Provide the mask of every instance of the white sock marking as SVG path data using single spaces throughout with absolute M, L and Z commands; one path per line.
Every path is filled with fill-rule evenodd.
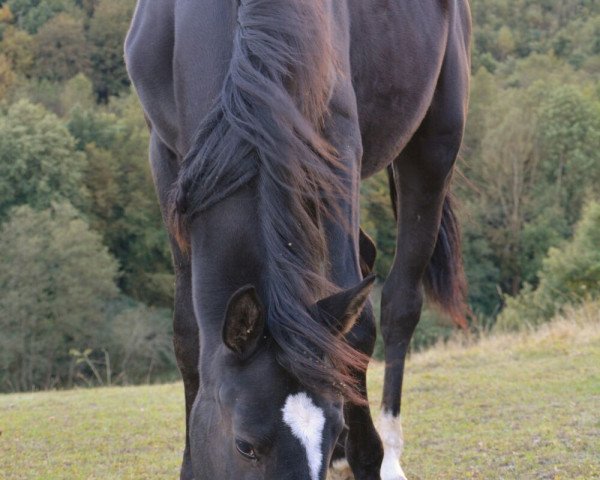
M 331 469 L 334 471 L 338 472 L 342 472 L 349 469 L 350 467 L 348 462 L 346 458 L 341 458 L 332 462 Z
M 323 410 L 316 406 L 306 393 L 300 393 L 288 397 L 282 410 L 283 414 L 283 420 L 290 428 L 295 437 L 300 441 L 306 450 L 307 457 L 312 480 L 318 480 L 323 460 L 322 447 L 322 438 L 325 421 Z
M 378 422 L 378 428 L 384 447 L 384 457 L 381 469 L 381 480 L 407 480 L 400 464 L 400 457 L 402 453 L 404 444 L 403 435 L 400 417 L 395 417 L 389 412 L 383 411 Z

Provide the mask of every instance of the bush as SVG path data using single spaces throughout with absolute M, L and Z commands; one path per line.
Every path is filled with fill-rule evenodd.
M 496 328 L 500 330 L 513 330 L 537 325 L 549 320 L 567 306 L 581 304 L 586 300 L 600 297 L 600 201 L 591 201 L 584 209 L 581 220 L 577 225 L 573 239 L 560 248 L 551 248 L 543 262 L 542 268 L 539 276 L 540 280 L 539 286 L 535 290 L 528 284 L 517 297 L 506 297 L 506 308 L 499 317 Z
M 50 209 L 36 211 L 26 205 L 15 209 L 0 231 L 0 350 L 0 364 L 4 367 L 0 373 L 0 390 L 25 391 L 72 384 L 74 372 L 69 350 L 83 346 L 104 345 L 107 339 L 107 325 L 106 304 L 118 294 L 115 282 L 118 270 L 116 261 L 102 244 L 100 235 L 91 231 L 70 203 L 53 203 Z

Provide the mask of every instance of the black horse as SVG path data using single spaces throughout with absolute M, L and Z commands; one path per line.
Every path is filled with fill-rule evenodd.
M 357 480 L 405 478 L 399 462 L 401 452 L 400 401 L 405 355 L 421 311 L 424 290 L 460 324 L 464 324 L 465 285 L 460 258 L 460 240 L 447 189 L 463 133 L 468 92 L 470 16 L 467 0 L 140 0 L 126 43 L 126 62 L 151 128 L 150 158 L 160 204 L 170 232 L 176 276 L 174 347 L 185 386 L 187 432 L 181 479 L 325 479 L 329 465 L 339 467 L 347 460 Z M 379 439 L 366 399 L 365 370 L 375 342 L 375 324 L 368 297 L 374 278 L 366 274 L 374 259 L 374 246 L 359 228 L 359 181 L 389 166 L 398 230 L 397 255 L 383 289 L 381 327 L 385 343 L 386 371 Z

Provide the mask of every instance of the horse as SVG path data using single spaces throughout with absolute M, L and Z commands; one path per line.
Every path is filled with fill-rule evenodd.
M 405 480 L 400 461 L 403 444 L 400 416 L 403 371 L 409 342 L 420 317 L 424 292 L 459 324 L 465 325 L 465 283 L 460 254 L 460 236 L 449 188 L 465 125 L 469 86 L 471 21 L 468 0 L 139 0 L 125 43 L 126 66 L 150 127 L 150 163 L 159 203 L 169 235 L 175 274 L 174 347 L 185 390 L 186 437 L 180 479 L 229 479 L 324 480 L 329 469 L 348 465 L 357 480 Z M 381 326 L 385 350 L 385 374 L 379 434 L 370 411 L 366 387 L 366 368 L 376 340 L 375 318 L 368 296 L 374 282 L 372 270 L 376 248 L 359 226 L 360 180 L 387 168 L 397 223 L 397 252 L 382 291 Z

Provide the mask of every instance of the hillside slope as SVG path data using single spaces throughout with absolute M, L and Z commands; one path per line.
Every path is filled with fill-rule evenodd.
M 575 319 L 557 321 L 535 333 L 488 338 L 468 346 L 455 343 L 413 356 L 409 362 L 404 407 L 406 447 L 403 464 L 410 479 L 600 479 L 599 453 L 600 449 L 600 315 L 596 304 L 579 311 Z M 0 396 L 0 479 L 176 479 L 182 439 L 182 389 L 180 384 L 158 386 L 10 395 Z M 377 402 L 381 390 L 382 365 L 372 366 L 370 379 L 371 397 Z

